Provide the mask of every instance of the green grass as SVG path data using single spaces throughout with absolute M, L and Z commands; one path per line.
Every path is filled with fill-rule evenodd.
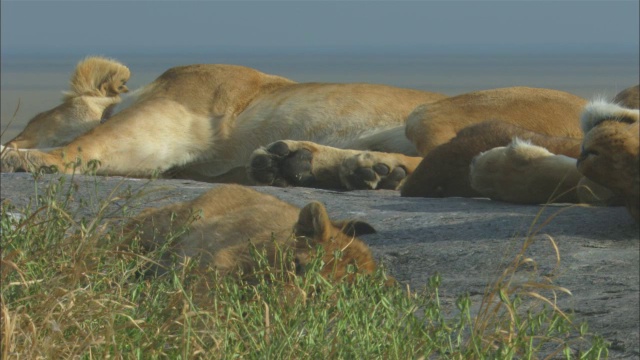
M 122 225 L 130 214 L 125 205 L 137 195 L 126 189 L 119 189 L 107 200 L 77 198 L 69 177 L 59 177 L 26 208 L 16 208 L 8 202 L 2 203 L 1 331 L 3 359 L 119 358 L 130 359 L 318 359 L 536 359 L 540 358 L 595 359 L 607 356 L 606 344 L 600 337 L 589 334 L 586 324 L 574 325 L 569 316 L 555 305 L 555 298 L 567 292 L 538 273 L 534 260 L 523 256 L 532 239 L 523 240 L 522 250 L 494 283 L 488 285 L 481 304 L 472 304 L 469 295 L 460 294 L 453 310 L 447 311 L 439 296 L 440 276 L 434 275 L 424 289 L 410 289 L 405 286 L 385 286 L 384 268 L 372 276 L 358 278 L 354 284 L 330 283 L 318 275 L 320 260 L 315 261 L 303 277 L 262 268 L 267 275 L 250 284 L 239 277 L 221 277 L 213 270 L 200 270 L 190 264 L 161 278 L 146 279 L 139 274 L 158 254 L 141 255 L 135 248 L 125 251 L 118 247 L 123 240 Z M 121 205 L 115 213 L 111 205 L 115 200 Z M 512 281 L 516 273 L 528 281 Z

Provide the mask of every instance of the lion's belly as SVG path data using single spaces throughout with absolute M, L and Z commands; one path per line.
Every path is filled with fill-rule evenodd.
M 404 136 L 404 124 L 406 116 L 419 104 L 427 102 L 432 94 L 417 94 L 413 91 L 376 85 L 360 84 L 307 84 L 291 86 L 261 97 L 253 102 L 233 120 L 215 125 L 218 129 L 216 137 L 203 160 L 189 166 L 189 170 L 206 177 L 219 176 L 239 167 L 245 167 L 253 151 L 279 140 L 311 141 L 323 145 L 346 149 L 367 150 L 401 153 L 412 156 L 417 154 L 414 145 Z

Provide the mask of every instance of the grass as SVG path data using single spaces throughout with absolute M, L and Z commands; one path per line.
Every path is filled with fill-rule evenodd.
M 315 261 L 303 277 L 263 268 L 269 275 L 254 283 L 244 282 L 241 277 L 221 277 L 213 270 L 201 270 L 189 264 L 160 278 L 146 280 L 139 273 L 159 255 L 119 250 L 123 237 L 122 225 L 131 214 L 126 205 L 138 195 L 127 189 L 118 189 L 106 200 L 96 201 L 76 195 L 71 177 L 57 177 L 25 208 L 17 208 L 7 201 L 2 204 L 1 324 L 0 329 L 2 359 L 116 358 L 131 359 L 365 359 L 537 359 L 541 358 L 596 359 L 607 356 L 607 348 L 602 338 L 589 334 L 586 324 L 574 325 L 570 316 L 557 307 L 555 299 L 570 291 L 553 284 L 548 274 L 541 275 L 534 260 L 525 256 L 532 237 L 525 238 L 521 250 L 496 281 L 488 286 L 481 304 L 472 304 L 469 295 L 459 294 L 454 311 L 446 311 L 438 294 L 442 279 L 436 274 L 423 289 L 413 290 L 403 286 L 385 286 L 384 268 L 373 276 L 357 277 L 355 284 L 330 283 L 318 275 L 320 260 Z M 559 262 L 558 250 L 551 238 L 549 243 L 555 250 Z M 261 254 L 255 253 L 256 260 L 262 262 Z

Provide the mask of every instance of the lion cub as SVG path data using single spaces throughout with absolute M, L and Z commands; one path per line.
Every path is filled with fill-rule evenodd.
M 211 266 L 223 274 L 243 274 L 251 276 L 255 271 L 258 264 L 252 255 L 252 246 L 266 255 L 269 265 L 276 267 L 283 266 L 301 276 L 306 265 L 311 262 L 318 248 L 322 247 L 324 251 L 321 274 L 328 278 L 341 279 L 347 276 L 347 280 L 353 279 L 353 274 L 348 274 L 348 267 L 353 264 L 359 273 L 372 273 L 377 268 L 369 247 L 355 236 L 376 232 L 369 224 L 355 221 L 331 221 L 324 206 L 318 202 L 312 202 L 301 209 L 276 198 L 239 185 L 222 185 L 211 190 L 191 201 L 145 210 L 128 225 L 129 230 L 138 229 L 141 243 L 144 249 L 150 251 L 167 244 L 169 251 L 160 262 L 161 266 L 151 270 L 161 275 L 169 265 L 171 254 L 183 259 L 187 257 L 199 258 L 201 266 Z M 282 262 L 279 250 L 292 250 L 295 258 L 295 265 Z M 337 250 L 342 252 L 341 257 L 334 257 Z M 180 234 L 180 227 L 185 231 Z

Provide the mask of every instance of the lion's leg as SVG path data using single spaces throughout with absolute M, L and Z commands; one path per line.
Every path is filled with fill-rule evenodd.
M 194 114 L 177 102 L 161 98 L 137 104 L 134 109 L 129 109 L 117 114 L 108 121 L 60 148 L 48 152 L 6 153 L 2 158 L 2 171 L 22 170 L 30 171 L 34 168 L 54 165 L 62 172 L 86 172 L 101 175 L 139 177 L 149 177 L 161 174 L 169 169 L 181 167 L 199 160 L 208 153 L 215 138 L 210 121 L 207 117 Z M 65 169 L 68 162 L 81 165 L 79 168 Z
M 3 146 L 1 150 L 0 172 L 37 172 L 42 171 L 50 173 L 54 172 L 67 173 L 73 173 L 76 169 L 75 162 L 70 160 L 71 157 L 62 156 L 62 154 L 57 154 L 58 150 L 53 150 L 52 153 L 36 150 L 15 149 Z
M 255 150 L 251 157 L 247 170 L 249 177 L 258 183 L 279 186 L 301 186 L 334 189 L 395 189 L 403 179 L 415 169 L 421 159 L 398 154 L 342 149 L 325 146 L 305 141 L 283 140 Z
M 539 204 L 553 202 L 578 202 L 576 187 L 582 176 L 576 169 L 576 159 L 561 155 L 554 155 L 544 148 L 520 141 L 515 141 L 507 147 L 498 147 L 482 153 L 474 158 L 470 167 L 470 182 L 472 187 L 481 194 L 496 200 L 519 203 Z

